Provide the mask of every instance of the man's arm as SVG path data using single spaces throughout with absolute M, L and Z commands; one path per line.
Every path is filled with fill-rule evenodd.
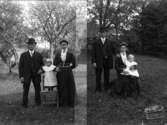
M 96 44 L 95 41 L 92 45 L 92 63 L 94 66 L 95 68 L 96 66 Z
M 24 63 L 24 59 L 23 54 L 20 56 L 19 65 L 19 78 L 22 78 L 23 76 Z
M 57 68 L 59 66 L 58 57 L 58 52 L 55 56 L 53 63 Z
M 116 48 L 113 42 L 109 40 L 108 41 L 108 49 L 107 49 L 109 56 L 115 56 L 116 54 Z
M 19 76 L 21 83 L 24 83 L 24 79 L 23 74 L 24 76 L 23 72 L 24 74 L 24 60 L 23 53 L 20 57 L 19 64 Z
M 42 66 L 44 65 L 44 61 L 42 56 L 39 52 L 39 56 L 40 60 L 39 63 L 40 67 L 38 71 L 38 74 L 44 73 L 43 72 Z

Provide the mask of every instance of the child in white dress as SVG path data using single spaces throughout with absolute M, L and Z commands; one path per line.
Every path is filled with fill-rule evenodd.
M 50 59 L 46 59 L 46 63 L 45 64 L 42 68 L 44 72 L 43 76 L 44 75 L 43 83 L 44 82 L 43 84 L 44 88 L 48 88 L 49 91 L 53 91 L 53 88 L 57 86 L 56 71 L 55 73 L 56 65 L 55 67 L 52 63 L 52 60 Z
M 129 53 L 128 58 L 126 62 L 126 67 L 121 74 L 125 75 L 129 75 L 133 77 L 139 77 L 139 74 L 137 68 L 138 63 L 135 61 L 134 56 L 135 55 L 130 54 Z

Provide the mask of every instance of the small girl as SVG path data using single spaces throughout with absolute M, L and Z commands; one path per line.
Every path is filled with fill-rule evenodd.
M 55 73 L 56 65 L 55 67 L 52 63 L 52 60 L 50 59 L 46 59 L 46 63 L 45 64 L 42 68 L 44 72 L 44 81 L 42 82 L 44 82 L 43 86 L 45 87 L 43 88 L 48 88 L 49 91 L 53 91 L 53 88 L 57 86 L 56 71 Z

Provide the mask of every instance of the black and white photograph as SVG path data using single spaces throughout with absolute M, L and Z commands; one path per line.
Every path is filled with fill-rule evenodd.
M 1 86 L 0 93 L 0 125 L 63 125 L 86 124 L 86 90 L 87 86 L 86 67 L 86 47 L 87 23 L 86 19 L 87 13 L 87 2 L 85 1 L 66 0 L 52 1 L 19 1 L 0 1 L 0 58 L 1 56 L 0 65 L 0 82 Z
M 166 93 L 167 73 L 167 59 L 166 61 L 167 46 L 166 37 L 167 39 L 166 29 L 167 21 L 166 23 L 167 15 L 167 0 L 88 0 L 88 10 L 87 33 L 88 54 L 87 63 L 87 71 L 88 75 L 87 80 L 87 124 L 90 125 L 167 125 L 166 111 L 167 97 Z
M 167 125 L 167 43 L 167 0 L 47 0 L 1 0 L 0 3 L 0 125 Z

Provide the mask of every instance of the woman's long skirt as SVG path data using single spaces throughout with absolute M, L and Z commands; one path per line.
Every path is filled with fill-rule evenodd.
M 116 92 L 116 94 L 121 96 L 122 97 L 132 96 L 134 93 L 136 97 L 138 95 L 140 94 L 140 89 L 138 81 L 138 78 L 133 77 L 129 76 L 121 75 L 118 79 L 114 80 L 112 84 L 113 84 L 113 89 L 115 94 Z
M 59 102 L 59 105 L 62 106 L 67 106 L 74 107 L 75 101 L 75 95 L 76 91 L 74 78 L 73 73 L 71 68 L 60 68 L 60 70 L 57 74 L 58 86 Z

